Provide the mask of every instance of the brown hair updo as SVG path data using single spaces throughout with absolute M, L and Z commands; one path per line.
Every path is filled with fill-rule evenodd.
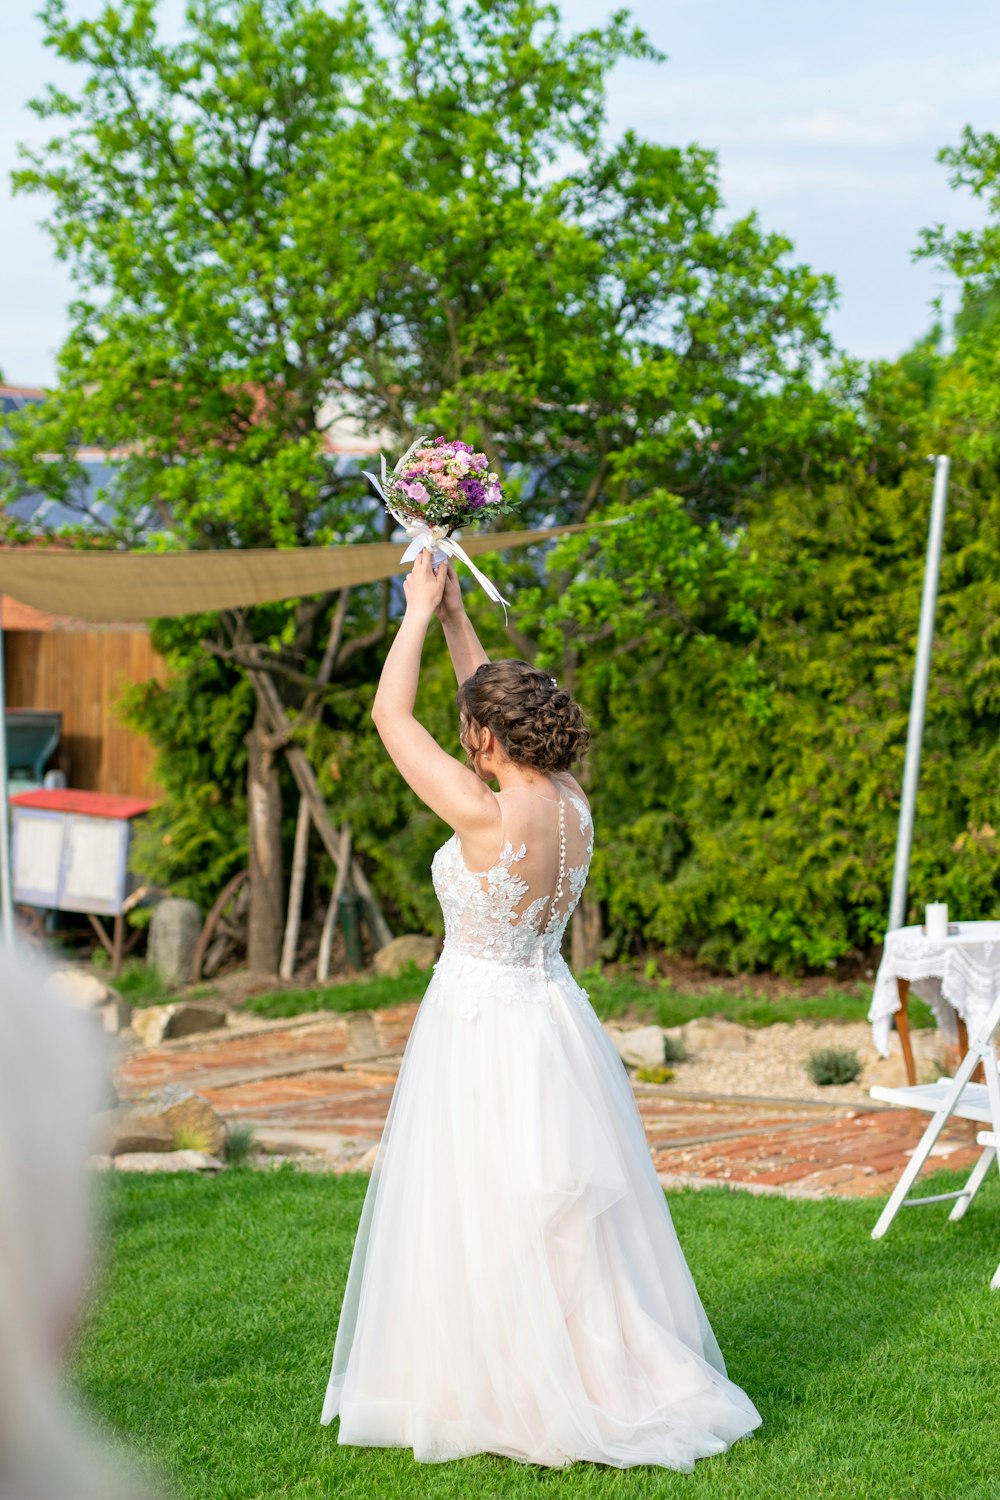
M 560 688 L 550 675 L 521 660 L 514 659 L 485 663 L 460 685 L 456 698 L 460 714 L 475 725 L 490 728 L 511 761 L 543 771 L 564 771 L 589 748 L 589 736 L 581 710 L 568 692 Z

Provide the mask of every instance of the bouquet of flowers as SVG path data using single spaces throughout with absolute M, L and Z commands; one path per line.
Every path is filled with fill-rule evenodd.
M 491 471 L 485 454 L 476 452 L 471 445 L 439 436 L 433 440 L 423 437 L 416 440 L 389 473 L 384 455 L 381 460 L 381 480 L 364 470 L 389 512 L 411 538 L 401 562 L 412 562 L 424 548 L 432 552 L 434 564 L 453 556 L 465 562 L 493 602 L 509 603 L 474 564 L 454 537 L 454 531 L 510 511 L 513 507 L 505 498 L 497 474 Z

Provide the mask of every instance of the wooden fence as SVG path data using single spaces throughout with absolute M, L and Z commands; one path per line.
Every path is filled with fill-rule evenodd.
M 165 664 L 152 647 L 147 630 L 138 626 L 114 629 L 51 628 L 38 629 L 7 629 L 4 636 L 8 707 L 59 710 L 63 716 L 60 763 L 71 787 L 117 794 L 157 796 L 159 790 L 153 778 L 153 750 L 147 739 L 122 726 L 115 707 L 124 686 L 165 674 Z

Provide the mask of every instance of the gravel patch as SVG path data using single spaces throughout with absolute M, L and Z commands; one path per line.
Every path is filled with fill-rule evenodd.
M 893 1086 L 907 1082 L 897 1034 L 891 1034 L 889 1059 L 880 1058 L 874 1047 L 868 1023 L 797 1021 L 756 1029 L 726 1027 L 725 1050 L 711 1047 L 711 1033 L 702 1038 L 687 1025 L 668 1034 L 683 1039 L 690 1054 L 688 1061 L 669 1063 L 676 1073 L 670 1087 L 679 1091 L 810 1100 L 850 1104 L 869 1102 L 869 1088 L 874 1084 Z M 864 1067 L 858 1080 L 852 1084 L 816 1086 L 804 1068 L 812 1051 L 825 1048 L 856 1051 Z M 935 1029 L 911 1032 L 920 1081 L 934 1080 L 945 1070 L 941 1039 Z

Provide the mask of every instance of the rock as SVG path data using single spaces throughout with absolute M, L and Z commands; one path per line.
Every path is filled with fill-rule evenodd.
M 354 1165 L 353 1169 L 362 1172 L 370 1172 L 374 1169 L 380 1148 L 378 1142 L 369 1148 L 363 1155 L 358 1158 Z
M 166 1152 L 174 1150 L 174 1135 L 172 1129 L 142 1116 L 128 1105 L 100 1113 L 95 1122 L 97 1142 L 101 1152 L 112 1157 L 129 1152 Z
M 96 975 L 79 969 L 66 968 L 56 970 L 50 977 L 50 984 L 56 990 L 60 997 L 77 1009 L 92 1010 L 99 1008 L 115 995 L 112 989 Z
M 735 1023 L 717 1017 L 699 1017 L 685 1024 L 681 1031 L 686 1049 L 695 1056 L 744 1051 L 751 1045 L 751 1038 L 747 1029 Z
M 436 939 L 418 934 L 406 934 L 394 939 L 375 954 L 373 965 L 375 974 L 381 977 L 397 978 L 409 964 L 415 964 L 418 969 L 425 970 L 431 967 L 438 957 L 439 945 Z
M 146 1097 L 131 1101 L 129 1111 L 132 1128 L 170 1135 L 172 1145 L 190 1147 L 218 1155 L 224 1148 L 226 1136 L 225 1124 L 204 1098 L 192 1090 L 180 1085 L 170 1085 L 150 1092 Z
M 624 1028 L 608 1024 L 605 1028 L 623 1062 L 628 1066 L 656 1068 L 663 1065 L 665 1058 L 664 1039 L 662 1029 L 654 1025 Z
M 174 989 L 191 982 L 193 975 L 193 961 L 201 929 L 200 912 L 195 902 L 178 898 L 167 898 L 159 903 L 153 911 L 150 926 L 148 949 L 148 962 L 167 989 Z
M 165 1030 L 174 1009 L 172 1005 L 147 1006 L 136 1010 L 132 1018 L 131 1027 L 136 1036 L 148 1047 L 156 1047 L 163 1039 Z
M 168 1038 L 173 1039 L 199 1032 L 227 1027 L 228 1011 L 222 1006 L 200 1001 L 178 1003 L 172 1007 L 173 1013 L 169 1021 L 166 1034 Z
M 865 1063 L 861 1081 L 866 1088 L 877 1085 L 891 1088 L 908 1086 L 905 1064 L 901 1055 L 894 1055 L 887 1058 L 878 1057 Z M 918 1084 L 935 1083 L 948 1072 L 940 1058 L 922 1056 L 916 1052 L 914 1060 Z
M 217 1029 L 226 1025 L 228 1014 L 224 1007 L 201 1002 L 174 1002 L 163 1005 L 146 1007 L 133 1013 L 131 1024 L 133 1031 L 147 1047 L 153 1047 L 168 1039 L 174 1039 L 202 1031 Z
M 99 1006 L 96 1012 L 100 1016 L 105 1034 L 116 1034 L 125 1029 L 130 1025 L 132 1014 L 131 1006 L 116 992 L 112 992 L 107 1000 Z
M 216 1157 L 204 1151 L 189 1149 L 183 1149 L 164 1153 L 146 1152 L 133 1152 L 116 1157 L 113 1164 L 116 1172 L 171 1172 L 209 1170 L 223 1170 L 224 1163 Z

